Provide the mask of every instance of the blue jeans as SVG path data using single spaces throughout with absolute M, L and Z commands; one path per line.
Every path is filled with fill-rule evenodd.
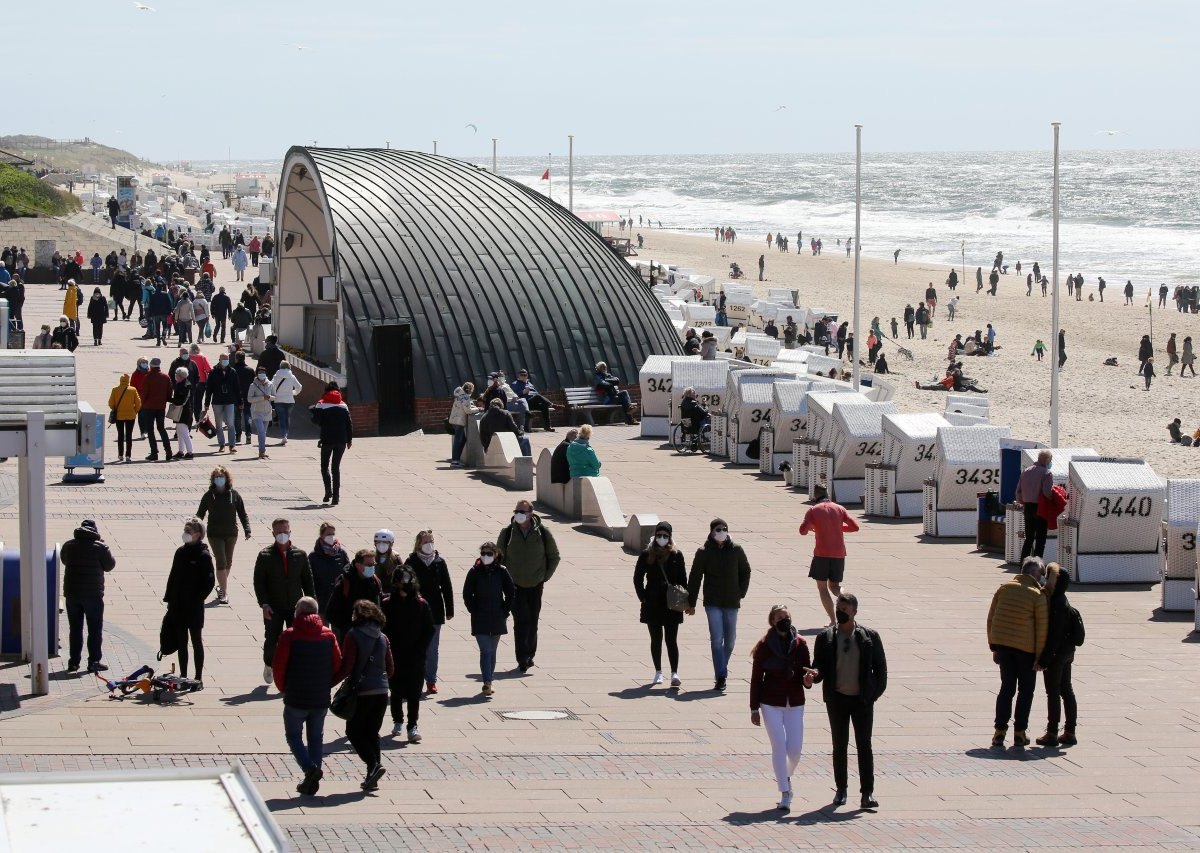
M 457 462 L 461 461 L 461 456 L 467 441 L 465 426 L 453 426 L 452 449 L 452 461 Z
M 476 634 L 475 638 L 480 649 L 480 665 L 482 680 L 486 683 L 491 683 L 494 679 L 498 645 L 502 635 Z
M 327 708 L 301 709 L 285 705 L 283 711 L 285 737 L 288 745 L 302 770 L 319 769 L 323 758 L 323 728 L 327 712 Z
M 239 408 L 237 421 L 238 425 L 237 436 L 240 441 L 242 434 L 248 435 L 253 432 L 252 421 L 250 411 L 250 405 L 244 402 Z
M 425 664 L 425 679 L 427 683 L 436 683 L 439 660 L 439 643 L 442 624 L 434 624 L 433 629 L 433 633 L 427 648 Z
M 232 448 L 236 443 L 235 430 L 236 426 L 236 408 L 234 404 L 212 404 L 212 411 L 217 431 L 217 436 L 220 448 L 225 448 L 227 442 Z M 228 436 L 228 443 L 225 436 L 226 432 Z
M 290 422 L 290 416 L 294 403 L 275 403 L 275 409 L 278 416 L 278 420 L 281 437 L 285 439 L 288 437 Z
M 704 607 L 708 621 L 712 657 L 715 677 L 720 680 L 728 676 L 728 663 L 732 655 L 736 639 L 738 608 L 726 608 L 711 606 Z
M 531 446 L 529 440 L 526 435 L 521 434 L 516 437 L 523 456 L 532 456 Z
M 267 427 L 270 421 L 270 415 L 264 417 L 255 415 L 252 419 L 255 431 L 258 437 L 259 453 L 265 452 L 266 447 Z

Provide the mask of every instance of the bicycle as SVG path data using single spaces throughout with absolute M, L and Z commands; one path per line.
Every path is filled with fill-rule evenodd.
M 107 678 L 99 672 L 94 674 L 101 683 L 101 690 L 109 693 L 110 699 L 122 700 L 134 694 L 151 695 L 154 701 L 161 703 L 165 697 L 172 698 L 203 689 L 203 682 L 176 675 L 172 664 L 171 672 L 157 675 L 150 666 L 144 665 L 124 678 L 114 679 Z
M 698 432 L 692 429 L 691 419 L 684 418 L 680 423 L 673 425 L 670 439 L 672 448 L 678 453 L 697 452 L 708 454 L 711 448 L 711 427 L 707 420 Z

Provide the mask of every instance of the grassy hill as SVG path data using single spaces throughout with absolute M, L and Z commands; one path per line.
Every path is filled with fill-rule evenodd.
M 100 144 L 92 140 L 86 140 L 61 144 L 48 138 L 31 135 L 0 136 L 0 149 L 14 153 L 35 161 L 40 166 L 66 172 L 78 171 L 85 166 L 95 166 L 99 173 L 114 175 L 124 173 L 132 163 L 141 169 L 151 168 L 157 164 L 146 161 L 127 151 Z
M 0 219 L 9 219 L 17 217 L 46 215 L 51 216 L 61 216 L 79 209 L 81 204 L 77 197 L 57 190 L 37 178 L 9 165 L 0 164 Z

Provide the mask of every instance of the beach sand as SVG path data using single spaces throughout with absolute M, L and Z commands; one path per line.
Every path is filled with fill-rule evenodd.
M 966 276 L 955 292 L 960 298 L 955 322 L 948 322 L 945 306 L 952 294 L 945 284 L 949 266 L 861 259 L 863 351 L 871 318 L 878 316 L 887 335 L 892 316 L 900 323 L 900 344 L 914 352 L 914 361 L 905 361 L 890 341 L 883 346 L 897 391 L 895 402 L 900 411 L 944 411 L 944 393 L 915 390 L 914 380 L 930 383 L 944 375 L 949 342 L 959 333 L 965 338 L 992 322 L 997 331 L 997 352 L 994 356 L 962 358 L 964 373 L 988 389 L 993 423 L 1011 426 L 1013 437 L 1050 443 L 1051 301 L 1035 285 L 1033 297 L 1025 297 L 1025 269 L 1038 260 L 1049 278 L 1049 259 L 1022 259 L 1024 274 L 1001 276 L 997 297 L 986 295 L 992 253 L 985 258 L 967 257 Z M 1066 296 L 1065 277 L 1077 270 L 1061 270 L 1061 325 L 1066 331 L 1068 361 L 1060 376 L 1059 447 L 1093 447 L 1103 455 L 1144 458 L 1161 477 L 1172 478 L 1196 477 L 1200 467 L 1200 451 L 1171 444 L 1165 426 L 1177 415 L 1188 433 L 1200 426 L 1200 379 L 1165 376 L 1167 335 L 1175 331 L 1180 352 L 1185 335 L 1200 343 L 1200 315 L 1177 313 L 1173 301 L 1153 311 L 1156 378 L 1147 393 L 1136 356 L 1141 336 L 1151 331 L 1145 289 L 1136 294 L 1134 306 L 1123 306 L 1122 283 L 1109 282 L 1104 303 L 1087 301 L 1088 287 L 1082 301 Z M 825 240 L 822 255 L 815 258 L 807 248 L 782 253 L 766 245 L 765 234 L 740 236 L 732 245 L 707 236 L 637 228 L 646 241 L 637 259 L 678 265 L 727 283 L 729 264 L 736 261 L 756 288 L 785 287 L 799 291 L 799 303 L 840 311 L 840 320 L 852 320 L 854 263 L 832 237 Z M 904 306 L 918 304 L 931 281 L 938 292 L 938 306 L 928 339 L 907 341 L 903 323 Z M 1031 352 L 1038 337 L 1047 344 L 1047 355 L 1040 364 Z M 985 290 L 975 293 L 975 268 L 984 265 Z M 757 280 L 758 256 L 765 253 L 765 280 Z M 1117 356 L 1120 367 L 1103 366 L 1108 356 Z

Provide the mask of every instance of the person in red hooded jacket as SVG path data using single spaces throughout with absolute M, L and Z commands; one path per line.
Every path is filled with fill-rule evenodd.
M 340 497 L 340 463 L 345 451 L 352 446 L 353 434 L 353 424 L 350 412 L 336 383 L 331 382 L 317 404 L 310 409 L 314 419 L 320 426 L 319 446 L 321 450 L 320 463 L 325 493 L 322 502 L 337 505 Z

